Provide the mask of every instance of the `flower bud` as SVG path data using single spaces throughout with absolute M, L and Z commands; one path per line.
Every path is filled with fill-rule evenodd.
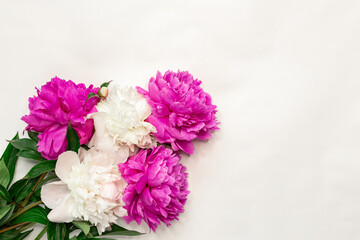
M 108 87 L 101 87 L 98 92 L 98 95 L 103 98 L 106 98 L 108 95 L 109 90 Z

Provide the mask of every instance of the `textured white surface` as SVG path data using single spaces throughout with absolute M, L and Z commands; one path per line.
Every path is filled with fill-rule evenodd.
M 0 100 L 1 122 L 0 127 L 1 151 L 6 147 L 5 139 L 11 138 L 17 130 L 22 131 L 25 126 L 19 118 L 27 112 L 27 98 L 35 93 L 34 86 L 40 86 L 55 75 L 78 82 L 98 84 L 111 79 L 119 83 L 145 86 L 148 80 L 158 70 L 176 69 L 188 70 L 203 81 L 203 88 L 211 94 L 219 109 L 221 128 L 208 143 L 197 143 L 195 154 L 182 162 L 188 167 L 191 194 L 181 221 L 174 223 L 171 228 L 160 227 L 156 234 L 151 233 L 134 239 L 166 240 L 171 239 L 313 240 L 345 240 L 360 239 L 360 17 L 360 2 L 319 0 L 303 1 L 252 1 L 210 1 L 114 1 L 0 1 L 0 57 L 1 89 Z M 24 162 L 17 168 L 19 178 L 31 164 Z

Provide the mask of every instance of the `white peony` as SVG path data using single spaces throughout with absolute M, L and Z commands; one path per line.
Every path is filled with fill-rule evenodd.
M 144 97 L 134 88 L 130 87 L 121 88 L 116 85 L 111 85 L 107 98 L 98 103 L 97 108 L 98 112 L 94 113 L 90 117 L 94 119 L 95 133 L 92 140 L 90 141 L 90 145 L 94 145 L 96 149 L 108 152 L 115 151 L 121 162 L 125 161 L 129 155 L 129 152 L 136 152 L 136 147 L 145 148 L 150 148 L 156 143 L 155 139 L 151 134 L 152 132 L 156 132 L 156 128 L 145 120 L 151 113 L 151 108 Z
M 126 215 L 126 210 L 122 207 L 125 205 L 122 199 L 124 190 L 127 184 L 122 178 L 117 166 L 117 161 L 108 155 L 92 148 L 87 151 L 82 149 L 78 155 L 74 152 L 68 151 L 60 155 L 56 164 L 55 172 L 61 180 L 47 184 L 42 187 L 41 194 L 42 200 L 46 206 L 52 209 L 48 216 L 49 220 L 53 222 L 70 222 L 74 220 L 83 220 L 88 221 L 96 226 L 100 234 L 113 223 L 115 223 L 118 218 Z

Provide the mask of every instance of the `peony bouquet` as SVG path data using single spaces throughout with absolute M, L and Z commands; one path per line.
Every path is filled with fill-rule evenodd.
M 46 232 L 49 239 L 59 240 L 64 239 L 80 240 L 85 239 L 110 239 L 108 235 L 136 236 L 144 233 L 126 229 L 123 225 L 135 221 L 139 226 L 143 220 L 149 227 L 150 231 L 155 231 L 160 224 L 165 223 L 167 227 L 182 214 L 189 193 L 186 168 L 181 164 L 181 154 L 192 154 L 194 150 L 194 139 L 207 140 L 218 127 L 219 123 L 216 118 L 216 106 L 212 104 L 212 98 L 201 87 L 201 82 L 187 72 L 177 72 L 167 71 L 163 76 L 159 71 L 156 76 L 150 79 L 147 90 L 139 87 L 121 87 L 109 82 L 97 87 L 78 84 L 55 77 L 37 90 L 37 95 L 29 99 L 29 114 L 21 117 L 27 124 L 26 131 L 28 136 L 20 139 L 18 134 L 11 140 L 0 160 L 0 239 L 23 239 L 31 233 L 33 225 L 37 223 L 43 225 L 43 229 L 35 239 L 40 239 Z M 30 159 L 37 162 L 22 179 L 12 183 L 16 164 L 19 157 Z

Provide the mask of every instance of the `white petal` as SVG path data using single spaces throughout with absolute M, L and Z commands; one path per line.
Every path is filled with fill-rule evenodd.
M 52 209 L 56 207 L 59 203 L 61 199 L 65 196 L 70 193 L 70 191 L 65 183 L 61 181 L 57 181 L 55 182 L 49 183 L 43 186 L 41 190 L 41 198 L 43 202 L 47 207 Z
M 107 113 L 99 112 L 92 114 L 92 117 L 94 120 L 95 133 L 94 133 L 93 137 L 90 142 L 96 149 L 103 151 L 107 151 L 109 150 L 114 151 L 113 148 L 114 148 L 113 143 L 112 137 L 107 133 L 106 129 L 106 125 Z
M 118 194 L 117 186 L 113 183 L 107 183 L 102 186 L 102 190 L 100 194 L 101 196 L 101 197 L 112 200 L 116 200 L 115 199 Z
M 52 209 L 48 215 L 48 219 L 53 222 L 67 222 L 65 223 L 71 222 L 75 219 L 71 213 L 74 208 L 75 210 L 75 203 L 74 203 L 70 193 L 68 193 L 68 194 L 62 197 L 60 201 L 56 207 Z
M 59 157 L 57 161 L 55 170 L 56 174 L 62 181 L 66 183 L 72 170 L 72 167 L 80 165 L 80 161 L 79 157 L 76 152 L 71 151 L 67 151 L 67 152 L 62 153 Z
M 128 146 L 126 145 L 121 145 L 123 146 L 119 146 L 118 149 L 115 154 L 115 164 L 124 163 L 127 159 L 129 156 L 130 150 Z

